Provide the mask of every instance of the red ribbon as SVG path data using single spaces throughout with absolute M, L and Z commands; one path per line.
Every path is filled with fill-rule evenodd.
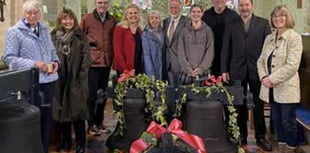
M 118 79 L 117 82 L 119 83 L 125 80 L 130 77 L 133 77 L 135 73 L 135 70 L 133 69 L 129 71 L 128 70 L 124 70 L 124 71 Z
M 182 130 L 182 122 L 176 119 L 174 119 L 170 124 L 168 128 L 169 129 L 166 129 L 160 125 L 153 121 L 152 121 L 147 130 L 148 133 L 153 134 L 154 134 L 157 139 L 160 139 L 163 134 L 167 132 L 169 132 L 175 135 L 182 140 L 193 147 L 197 150 L 197 153 L 206 153 L 206 150 L 204 145 L 204 141 L 199 137 L 195 135 L 191 134 L 188 133 Z M 143 151 L 149 147 L 149 145 L 145 143 L 142 139 L 138 139 L 133 142 L 130 149 L 130 153 L 142 153 Z
M 217 78 L 216 79 L 214 75 L 213 74 L 210 78 L 210 82 L 209 80 L 205 80 L 205 85 L 208 86 L 214 85 L 214 84 L 222 82 L 222 77 L 220 76 Z

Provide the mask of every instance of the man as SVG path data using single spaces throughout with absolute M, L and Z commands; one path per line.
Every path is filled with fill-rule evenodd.
M 214 34 L 214 57 L 211 69 L 212 74 L 216 76 L 220 76 L 221 75 L 220 68 L 220 60 L 222 44 L 223 37 L 225 26 L 228 22 L 230 22 L 235 19 L 238 18 L 238 14 L 234 11 L 230 9 L 225 5 L 227 1 L 228 0 L 212 0 L 212 5 L 214 6 L 204 12 L 204 14 L 202 18 L 202 20 L 210 26 Z
M 58 78 L 57 69 L 58 69 L 59 61 L 58 57 L 57 57 L 55 48 L 51 39 L 48 27 L 40 23 L 42 15 L 42 4 L 35 0 L 27 0 L 23 5 L 23 18 L 17 22 L 15 26 L 12 27 L 7 30 L 5 43 L 4 52 L 2 59 L 6 65 L 13 69 L 20 69 L 33 67 L 37 67 L 40 71 L 39 76 L 39 90 L 41 97 L 36 97 L 38 103 L 34 104 L 40 108 L 41 118 L 41 130 L 42 142 L 44 150 L 44 153 L 48 153 L 49 145 L 49 137 L 52 124 L 52 112 L 51 105 L 54 93 L 55 82 Z M 40 101 L 42 97 L 43 101 Z
M 169 12 L 170 16 L 163 21 L 163 26 L 165 34 L 165 42 L 166 50 L 163 54 L 163 79 L 168 79 L 170 85 L 175 86 L 177 85 L 176 74 L 176 73 L 180 71 L 180 66 L 178 60 L 178 56 L 176 48 L 177 48 L 177 41 L 181 30 L 184 26 L 188 19 L 185 16 L 181 15 L 181 13 L 183 6 L 183 1 L 181 0 L 169 0 L 168 7 Z
M 240 17 L 234 20 L 226 26 L 223 39 L 223 46 L 221 56 L 221 68 L 223 81 L 236 80 L 241 80 L 245 92 L 247 91 L 247 87 L 249 84 L 250 90 L 253 94 L 253 100 L 255 105 L 254 112 L 254 116 L 255 136 L 257 145 L 266 151 L 272 151 L 272 147 L 269 142 L 265 139 L 266 129 L 264 117 L 264 113 L 263 102 L 258 98 L 261 84 L 258 76 L 256 62 L 260 55 L 265 38 L 272 31 L 267 20 L 256 16 L 252 13 L 253 9 L 253 0 L 240 0 L 238 8 L 240 13 Z M 241 140 L 242 145 L 247 145 L 247 135 L 248 137 L 247 127 L 248 111 L 246 105 L 236 106 L 238 115 L 237 121 L 240 128 Z
M 100 128 L 102 132 L 107 132 L 103 124 L 104 116 L 104 111 L 106 100 L 104 93 L 108 85 L 109 77 L 113 55 L 112 57 L 113 49 L 112 44 L 114 28 L 116 24 L 116 20 L 109 14 L 107 10 L 110 6 L 109 0 L 95 0 L 95 10 L 91 13 L 85 15 L 82 19 L 80 25 L 81 29 L 86 33 L 87 37 L 91 50 L 90 52 L 91 56 L 91 66 L 89 70 L 88 76 L 89 80 L 89 104 L 90 118 L 88 122 L 90 134 L 100 135 Z

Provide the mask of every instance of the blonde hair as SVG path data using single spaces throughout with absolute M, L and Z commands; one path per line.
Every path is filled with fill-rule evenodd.
M 128 9 L 130 8 L 134 8 L 138 10 L 138 15 L 139 17 L 137 25 L 138 27 L 142 28 L 142 22 L 141 13 L 140 15 L 141 10 L 139 6 L 135 4 L 130 4 L 128 5 L 127 5 L 123 14 L 121 21 L 119 25 L 124 28 L 128 29 L 129 27 L 128 18 L 127 20 Z
M 37 9 L 41 12 L 39 13 L 42 13 L 42 4 L 37 0 L 28 0 L 24 2 L 22 9 L 23 13 L 24 13 L 29 10 L 33 9 Z
M 274 24 L 272 19 L 275 14 L 278 13 L 279 13 L 286 16 L 286 28 L 294 28 L 295 24 L 294 18 L 293 17 L 291 13 L 288 8 L 284 5 L 278 5 L 280 6 L 276 6 L 272 11 L 270 15 L 270 20 L 272 28 L 276 28 Z

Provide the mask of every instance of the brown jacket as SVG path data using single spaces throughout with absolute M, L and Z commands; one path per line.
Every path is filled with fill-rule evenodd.
M 113 17 L 107 12 L 105 21 L 101 23 L 100 17 L 95 9 L 93 12 L 85 15 L 83 17 L 80 24 L 81 29 L 86 33 L 88 42 L 91 48 L 91 67 L 110 67 L 112 62 L 113 56 L 113 47 L 112 43 L 113 39 L 113 33 L 116 22 L 115 18 Z
M 55 90 L 55 94 L 53 100 L 53 116 L 56 121 L 63 122 L 73 121 L 80 120 L 84 120 L 88 118 L 87 100 L 88 90 L 88 72 L 90 64 L 89 46 L 86 40 L 86 35 L 79 29 L 75 30 L 71 41 L 68 42 L 71 51 L 66 55 L 62 52 L 64 43 L 60 37 L 56 35 L 57 31 L 56 29 L 51 32 L 51 37 L 57 50 L 57 54 L 62 65 L 58 70 L 59 79 L 56 82 Z

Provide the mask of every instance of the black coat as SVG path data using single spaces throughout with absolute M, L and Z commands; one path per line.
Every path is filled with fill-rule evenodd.
M 87 42 L 86 36 L 83 32 L 79 30 L 75 30 L 73 36 L 72 42 L 70 43 L 71 53 L 66 56 L 61 52 L 57 50 L 57 54 L 59 58 L 61 65 L 60 69 L 58 70 L 59 78 L 56 83 L 55 94 L 53 102 L 53 116 L 56 121 L 63 122 L 74 121 L 79 120 L 83 120 L 87 119 L 88 115 L 87 101 L 88 91 L 88 70 L 90 66 L 90 57 L 89 46 Z M 51 34 L 54 43 L 56 48 L 57 49 L 60 44 L 60 41 L 56 37 L 56 29 Z
M 221 75 L 220 70 L 220 65 L 221 53 L 223 38 L 225 27 L 227 24 L 233 20 L 237 19 L 239 16 L 234 10 L 230 9 L 227 6 L 225 9 L 221 14 L 216 13 L 214 7 L 211 7 L 211 8 L 205 11 L 203 16 L 202 19 L 202 20 L 210 26 L 213 32 L 214 36 L 214 57 L 211 69 L 213 75 L 217 76 Z
M 257 81 L 259 80 L 257 70 L 257 60 L 261 53 L 264 41 L 266 36 L 271 33 L 271 28 L 267 20 L 256 16 L 252 13 L 251 22 L 247 33 L 246 30 L 245 32 L 241 16 L 228 24 L 225 29 L 223 40 L 223 45 L 221 53 L 221 72 L 223 73 L 228 72 L 231 80 L 244 80 L 248 79 L 252 80 Z

